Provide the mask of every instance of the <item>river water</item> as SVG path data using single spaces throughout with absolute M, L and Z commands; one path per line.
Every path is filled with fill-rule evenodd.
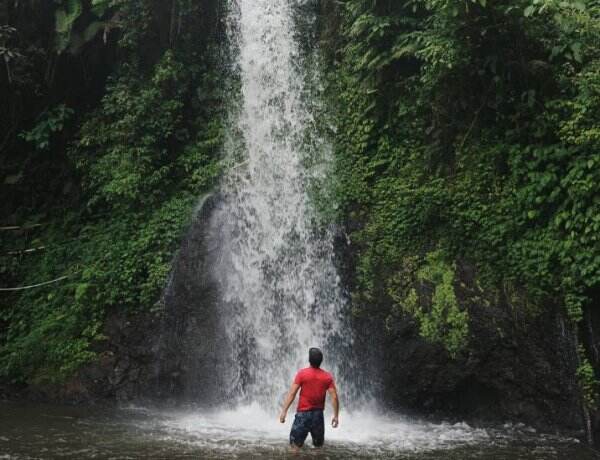
M 533 429 L 518 425 L 508 425 L 490 428 L 472 428 L 463 423 L 432 423 L 404 417 L 342 412 L 340 428 L 327 430 L 325 447 L 319 450 L 307 446 L 301 454 L 293 455 L 288 451 L 287 441 L 291 420 L 282 425 L 276 420 L 277 414 L 264 412 L 259 406 L 253 405 L 230 411 L 222 410 L 213 413 L 199 409 L 173 411 L 135 407 L 124 408 L 74 407 L 31 405 L 0 402 L 0 459 L 91 459 L 261 459 L 287 458 L 335 460 L 362 459 L 450 460 L 476 459 L 488 460 L 540 460 L 557 459 L 588 460 L 600 458 L 597 453 L 573 439 L 536 433 Z

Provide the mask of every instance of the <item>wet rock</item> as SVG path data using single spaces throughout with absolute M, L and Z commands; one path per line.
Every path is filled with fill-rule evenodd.
M 387 406 L 392 406 L 405 413 L 422 415 L 435 414 L 451 418 L 499 423 L 506 420 L 521 421 L 529 425 L 550 430 L 571 430 L 577 434 L 582 434 L 582 419 L 577 387 L 574 376 L 573 338 L 565 326 L 559 305 L 547 305 L 527 316 L 517 315 L 507 299 L 487 297 L 480 290 L 475 278 L 476 270 L 463 261 L 457 261 L 456 284 L 455 290 L 459 304 L 469 311 L 470 342 L 465 353 L 454 359 L 440 346 L 429 343 L 420 337 L 417 325 L 408 315 L 389 315 L 393 308 L 385 293 L 378 294 L 368 306 L 353 317 L 355 340 L 355 358 L 366 375 L 365 384 L 375 389 Z M 347 238 L 338 237 L 335 247 L 343 283 L 351 293 L 356 289 L 355 270 L 359 248 L 349 242 Z M 346 228 L 356 230 L 360 223 L 349 221 Z
M 514 309 L 503 299 L 487 299 L 487 305 L 482 305 L 479 292 L 475 301 L 472 297 L 475 284 L 470 270 L 459 270 L 457 284 L 457 296 L 460 304 L 469 310 L 470 341 L 466 351 L 454 359 L 440 346 L 428 343 L 420 337 L 416 323 L 407 315 L 398 315 L 383 324 L 383 317 L 366 320 L 360 325 L 379 339 L 374 347 L 380 350 L 379 369 L 383 378 L 381 384 L 384 399 L 402 411 L 444 415 L 452 417 L 493 421 L 512 420 L 548 429 L 563 428 L 580 430 L 582 426 L 577 386 L 573 380 L 574 362 L 570 353 L 573 348 L 571 338 L 564 335 L 559 308 L 548 306 L 525 317 L 515 317 Z M 390 306 L 382 304 L 372 307 L 376 311 L 390 311 Z

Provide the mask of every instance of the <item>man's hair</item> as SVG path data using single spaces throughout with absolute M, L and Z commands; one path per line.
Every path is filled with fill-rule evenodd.
M 309 348 L 309 362 L 311 366 L 315 368 L 319 368 L 321 364 L 323 359 L 323 355 L 322 351 L 318 348 Z

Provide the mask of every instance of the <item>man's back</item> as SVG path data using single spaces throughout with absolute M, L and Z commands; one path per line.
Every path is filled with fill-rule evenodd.
M 309 367 L 299 370 L 293 383 L 300 385 L 300 396 L 297 411 L 302 412 L 317 409 L 323 410 L 325 406 L 325 399 L 328 390 L 334 387 L 334 379 L 330 373 L 320 368 Z

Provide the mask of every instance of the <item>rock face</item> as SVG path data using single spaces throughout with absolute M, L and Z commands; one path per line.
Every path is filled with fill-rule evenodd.
M 126 401 L 144 394 L 148 384 L 154 380 L 157 372 L 156 357 L 157 347 L 156 336 L 161 327 L 161 318 L 152 312 L 137 315 L 115 314 L 107 319 L 104 332 L 107 340 L 98 351 L 99 357 L 95 362 L 81 369 L 77 376 L 72 380 L 72 385 L 67 385 L 60 399 L 70 402 L 85 402 L 89 400 L 98 400 L 115 399 L 119 401 Z
M 558 308 L 544 307 L 525 316 L 519 316 L 505 295 L 486 300 L 477 287 L 471 270 L 464 266 L 456 272 L 455 291 L 459 304 L 469 311 L 469 341 L 466 350 L 453 360 L 443 346 L 429 343 L 420 336 L 418 326 L 410 316 L 405 314 L 390 314 L 394 309 L 385 298 L 372 307 L 371 312 L 356 320 L 357 343 L 361 349 L 358 359 L 362 359 L 380 379 L 374 382 L 387 404 L 409 413 L 436 414 L 462 419 L 498 422 L 521 422 L 544 429 L 582 431 L 583 424 L 578 387 L 574 377 L 577 364 L 573 333 L 566 325 Z M 353 266 L 349 255 L 345 264 L 347 269 Z M 352 275 L 346 274 L 347 282 L 352 285 Z
M 161 327 L 160 316 L 149 313 L 135 315 L 115 314 L 108 318 L 103 332 L 107 339 L 96 346 L 97 358 L 94 362 L 81 368 L 77 374 L 61 385 L 30 385 L 17 388 L 0 386 L 0 398 L 11 399 L 24 399 L 72 404 L 85 404 L 118 400 L 122 401 L 138 398 L 146 394 L 151 382 L 156 381 L 157 371 L 156 355 L 158 341 L 156 340 L 157 334 Z
M 108 388 L 118 400 L 150 399 L 167 403 L 173 403 L 187 400 L 202 401 L 210 398 L 215 390 L 213 381 L 215 362 L 214 348 L 219 341 L 216 335 L 218 318 L 213 303 L 215 296 L 215 288 L 210 280 L 207 253 L 210 249 L 207 239 L 210 217 L 219 200 L 218 195 L 210 195 L 200 200 L 191 223 L 174 260 L 172 272 L 157 313 L 140 315 L 131 319 L 113 317 L 107 323 L 107 332 L 112 350 L 105 352 L 112 355 L 107 358 Z
M 210 277 L 210 258 L 207 253 L 212 250 L 208 237 L 210 217 L 219 200 L 218 195 L 211 195 L 201 201 L 197 209 L 196 216 L 180 249 L 174 264 L 171 279 L 165 292 L 164 301 L 165 309 L 159 333 L 159 338 L 155 355 L 156 365 L 155 379 L 143 394 L 147 396 L 157 397 L 164 401 L 170 399 L 180 400 L 209 401 L 217 391 L 214 375 L 217 364 L 215 349 L 219 343 L 217 310 L 214 303 L 216 298 L 216 288 Z
M 386 397 L 400 407 L 485 419 L 522 421 L 530 424 L 574 428 L 581 428 L 577 390 L 572 377 L 574 369 L 571 353 L 565 352 L 572 346 L 568 335 L 562 336 L 559 318 L 549 313 L 526 324 L 515 324 L 501 306 L 474 310 L 471 314 L 471 341 L 466 357 L 451 359 L 444 350 L 421 339 L 415 326 L 410 320 L 398 321 L 384 343 L 385 352 L 383 376 Z

